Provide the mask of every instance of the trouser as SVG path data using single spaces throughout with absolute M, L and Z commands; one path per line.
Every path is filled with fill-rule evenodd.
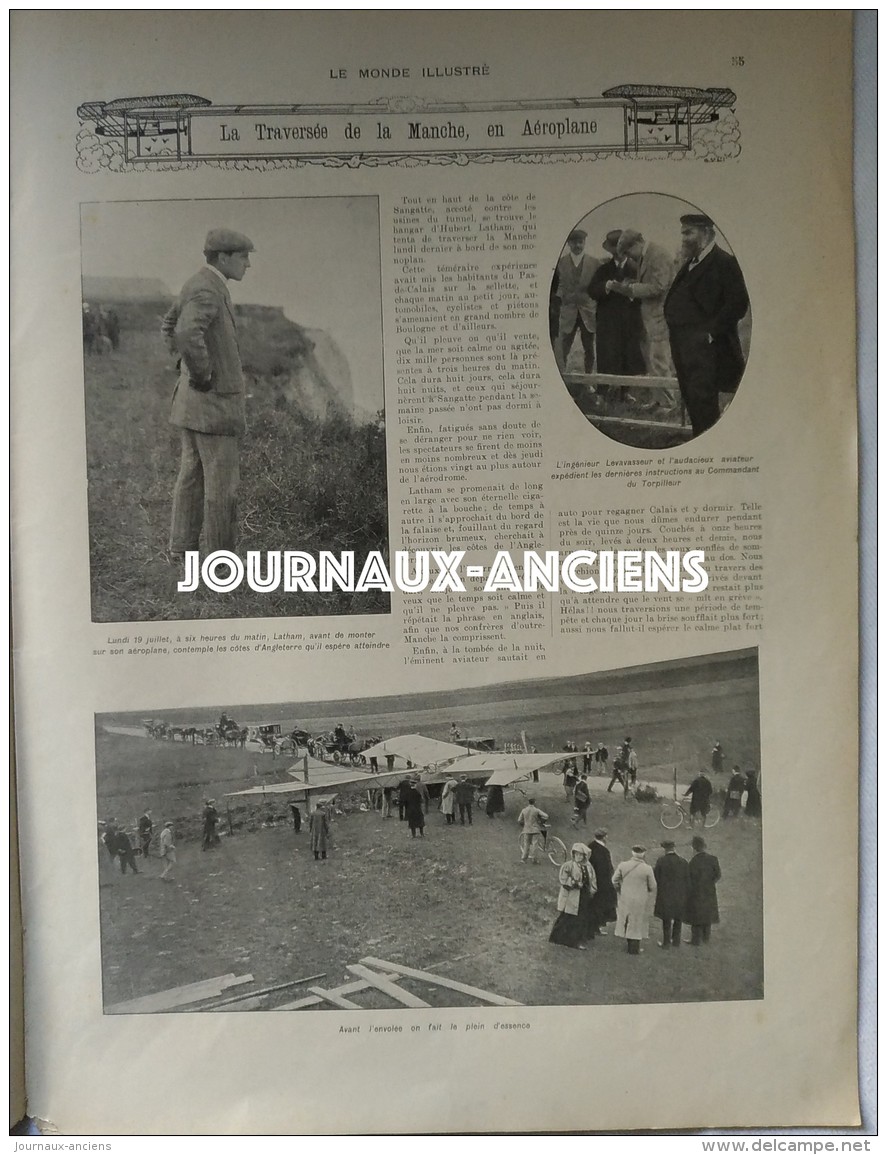
M 590 804 L 585 805 L 576 805 L 574 809 L 577 824 L 579 822 L 587 826 L 587 815 Z
M 617 781 L 625 788 L 627 784 L 620 770 L 614 766 L 612 773 L 612 776 L 607 788 L 607 792 L 611 792 L 613 786 Z
M 446 824 L 455 824 L 455 813 L 445 813 Z
M 141 843 L 141 850 L 143 859 L 148 858 L 150 844 L 152 840 L 152 835 L 148 834 L 142 836 L 140 841 Z
M 522 849 L 521 860 L 524 861 L 531 859 L 535 861 L 537 847 L 542 847 L 542 835 L 539 833 L 526 833 L 522 835 Z
M 664 377 L 672 377 L 674 373 L 664 333 L 650 338 L 646 328 L 647 323 L 645 320 L 645 329 L 641 345 L 641 350 L 647 376 Z M 673 409 L 676 404 L 676 399 L 673 391 L 666 388 L 655 388 L 653 389 L 644 389 L 643 393 L 649 404 L 657 403 L 668 409 Z M 664 326 L 664 320 L 660 323 Z
M 589 375 L 594 371 L 595 355 L 595 335 L 594 331 L 587 329 L 581 315 L 578 315 L 571 329 L 562 329 L 560 333 L 562 362 L 565 367 L 578 328 L 582 343 L 584 355 L 584 372 Z
M 381 815 L 384 819 L 390 816 L 391 806 L 390 797 L 383 794 L 381 808 Z
M 665 947 L 672 946 L 679 947 L 681 944 L 682 926 L 682 921 L 677 919 L 670 919 L 662 918 L 662 945 Z
M 636 955 L 640 953 L 640 939 L 630 939 L 626 939 L 626 944 L 627 954 Z
M 176 554 L 199 549 L 202 533 L 204 554 L 219 550 L 236 550 L 236 499 L 239 482 L 239 463 L 240 441 L 238 437 L 202 433 L 182 428 L 180 466 L 173 494 L 172 520 L 169 551 Z
M 164 865 L 160 877 L 165 878 L 170 872 L 176 863 L 176 855 L 174 850 L 169 850 L 163 855 L 164 861 Z
M 404 822 L 406 815 L 406 803 L 403 801 L 399 801 L 398 805 L 399 813 L 399 819 Z
M 125 851 L 119 851 L 118 854 L 122 874 L 126 873 L 127 866 L 129 866 L 133 873 L 139 873 L 136 864 L 134 853 L 132 849 Z
M 671 349 L 681 393 L 692 427 L 694 435 L 698 435 L 714 425 L 720 418 L 719 394 L 717 380 L 716 349 L 710 341 L 708 333 L 691 328 L 680 328 L 671 331 L 670 336 Z
M 707 924 L 693 924 L 691 928 L 691 945 L 698 946 L 704 943 L 708 943 L 710 939 L 711 927 L 711 923 Z
M 465 819 L 467 815 L 468 824 L 472 825 L 472 805 L 469 803 L 458 803 L 460 825 L 461 824 L 465 825 Z

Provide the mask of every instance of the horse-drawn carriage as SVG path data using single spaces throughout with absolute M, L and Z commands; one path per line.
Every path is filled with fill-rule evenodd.
M 362 766 L 368 764 L 363 751 L 382 740 L 380 736 L 376 736 L 360 739 L 353 730 L 347 730 L 338 725 L 332 732 L 319 735 L 310 740 L 308 747 L 310 753 L 315 757 L 324 761 L 329 760 L 337 764 L 344 763 L 356 766 Z

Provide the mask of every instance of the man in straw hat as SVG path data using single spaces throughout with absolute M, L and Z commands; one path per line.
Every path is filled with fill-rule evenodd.
M 249 255 L 255 247 L 247 236 L 224 227 L 209 230 L 204 243 L 205 266 L 186 283 L 178 298 L 164 318 L 161 331 L 170 353 L 178 359 L 180 374 L 173 397 L 170 422 L 181 430 L 181 461 L 173 495 L 170 553 L 177 560 L 184 552 L 202 549 L 204 553 L 237 548 L 236 500 L 239 483 L 240 439 L 246 430 L 244 381 L 237 341 L 233 306 L 226 282 L 241 280 L 250 266 Z

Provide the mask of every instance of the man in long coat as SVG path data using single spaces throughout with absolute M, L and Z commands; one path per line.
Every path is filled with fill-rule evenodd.
M 170 422 L 181 430 L 181 461 L 173 495 L 170 553 L 174 557 L 203 547 L 203 553 L 236 549 L 236 499 L 239 482 L 240 439 L 246 430 L 244 381 L 228 280 L 240 281 L 250 266 L 249 253 L 255 249 L 250 238 L 228 229 L 211 229 L 203 246 L 207 264 L 185 284 L 177 300 L 163 319 L 161 331 L 168 350 L 179 362 L 180 374 L 173 397 Z
M 418 785 L 415 781 L 410 784 L 409 790 L 407 791 L 405 807 L 407 820 L 412 838 L 416 837 L 417 830 L 423 838 L 425 821 L 422 792 L 418 789 Z
M 309 820 L 309 830 L 311 847 L 315 860 L 327 858 L 327 852 L 329 845 L 329 819 L 325 805 L 319 805 L 311 814 Z
M 590 845 L 590 857 L 589 864 L 595 876 L 596 890 L 592 899 L 592 915 L 597 933 L 605 936 L 608 932 L 605 925 L 616 920 L 617 893 L 613 884 L 613 867 L 611 855 L 606 843 L 608 833 L 605 828 L 599 828 L 594 833 L 594 838 Z
M 637 265 L 626 256 L 617 257 L 617 245 L 623 231 L 618 229 L 608 232 L 602 246 L 610 255 L 610 259 L 601 264 L 595 272 L 589 288 L 589 294 L 596 303 L 596 337 L 597 369 L 598 373 L 634 376 L 644 375 L 645 367 L 641 346 L 643 335 L 643 326 L 639 304 L 618 292 L 607 288 L 607 282 L 630 283 L 637 279 Z
M 733 765 L 731 776 L 727 785 L 722 814 L 724 820 L 740 816 L 741 806 L 742 797 L 746 789 L 746 778 L 738 765 Z
M 712 924 L 720 922 L 717 895 L 717 884 L 722 877 L 718 858 L 707 852 L 705 840 L 699 836 L 694 836 L 692 843 L 694 853 L 688 865 L 687 921 L 691 923 L 691 944 L 696 947 L 709 942 Z
M 703 823 L 710 809 L 713 787 L 704 769 L 700 770 L 699 774 L 690 784 L 683 797 L 691 797 L 690 811 L 691 823 L 695 823 L 699 818 Z
M 646 849 L 641 843 L 632 847 L 632 858 L 617 865 L 612 881 L 618 895 L 615 935 L 626 939 L 627 953 L 638 954 L 642 952 L 640 941 L 649 937 L 650 907 L 656 896 L 657 887 L 653 870 L 645 860 Z
M 681 217 L 682 255 L 684 260 L 665 298 L 664 315 L 668 326 L 670 345 L 680 389 L 695 436 L 713 426 L 720 418 L 719 393 L 735 393 L 745 366 L 738 331 L 738 323 L 748 311 L 749 299 L 743 276 L 736 258 L 715 244 L 715 226 L 705 214 L 687 214 Z
M 674 840 L 664 840 L 660 844 L 664 852 L 653 867 L 657 888 L 654 916 L 662 920 L 662 935 L 661 948 L 677 947 L 681 946 L 682 926 L 686 918 L 686 910 L 689 881 L 688 862 L 676 853 Z

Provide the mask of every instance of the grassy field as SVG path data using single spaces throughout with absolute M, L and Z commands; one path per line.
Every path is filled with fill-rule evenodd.
M 94 621 L 176 620 L 197 618 L 294 616 L 389 612 L 390 596 L 379 591 L 361 594 L 256 593 L 243 586 L 231 594 L 177 594 L 175 587 L 182 575 L 166 558 L 172 490 L 178 466 L 179 434 L 167 421 L 176 375 L 158 335 L 163 301 L 153 306 L 118 306 L 123 322 L 120 348 L 103 356 L 85 355 L 85 371 L 92 605 Z M 287 357 L 299 358 L 295 344 L 289 354 L 285 334 L 271 341 L 267 316 L 260 323 L 241 325 L 239 334 L 247 382 L 248 434 L 241 449 L 240 554 L 252 549 L 354 550 L 359 558 L 375 548 L 387 553 L 387 488 L 384 427 L 381 418 L 359 421 L 335 406 L 320 415 L 301 406 L 293 395 L 293 374 L 287 371 Z
M 588 952 L 573 952 L 547 944 L 558 889 L 553 866 L 525 867 L 518 860 L 516 816 L 525 799 L 519 791 L 506 791 L 507 813 L 494 821 L 479 813 L 472 827 L 448 827 L 432 807 L 425 840 L 411 841 L 405 823 L 357 811 L 334 820 L 334 849 L 327 862 L 315 863 L 301 835 L 288 826 L 285 800 L 236 805 L 232 813 L 237 829 L 229 835 L 224 794 L 264 781 L 286 780 L 285 762 L 242 751 L 187 746 L 105 733 L 103 724 L 137 724 L 132 714 L 97 717 L 98 815 L 130 823 L 149 805 L 156 824 L 175 819 L 180 860 L 176 887 L 158 882 L 159 862 L 149 859 L 141 876 L 123 876 L 99 853 L 105 996 L 108 1004 L 229 971 L 252 973 L 261 987 L 325 971 L 328 984 L 342 980 L 345 966 L 368 954 L 439 972 L 530 1004 L 611 1003 L 756 998 L 762 996 L 761 825 L 742 819 L 709 831 L 710 846 L 722 863 L 721 922 L 707 951 L 662 956 L 650 938 L 644 956 L 631 960 L 613 936 L 597 940 Z M 568 679 L 512 684 L 459 693 L 347 702 L 225 707 L 243 722 L 260 718 L 297 719 L 312 731 L 343 720 L 386 735 L 416 731 L 446 738 L 450 721 L 509 741 L 523 727 L 540 751 L 599 737 L 612 747 L 625 731 L 632 733 L 640 759 L 640 779 L 659 780 L 676 764 L 681 782 L 689 780 L 719 737 L 731 762 L 760 766 L 756 655 L 751 651 Z M 665 833 L 658 821 L 659 806 L 594 791 L 590 823 L 607 825 L 615 864 L 638 838 L 655 850 Z M 573 835 L 558 773 L 544 773 L 536 791 L 558 834 L 570 845 Z M 219 799 L 225 835 L 218 850 L 202 853 L 199 840 L 200 808 L 206 794 Z M 211 721 L 219 711 L 165 711 L 144 711 L 173 720 Z M 688 854 L 690 832 L 676 831 L 679 853 Z M 433 1003 L 449 996 L 420 992 Z

